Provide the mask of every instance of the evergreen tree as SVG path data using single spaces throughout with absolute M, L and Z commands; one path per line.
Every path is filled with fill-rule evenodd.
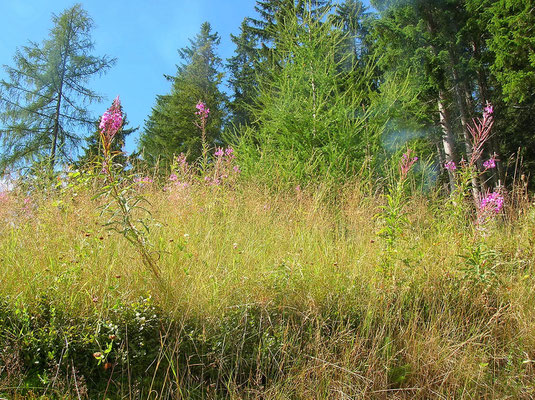
M 345 52 L 352 54 L 348 61 L 352 64 L 357 64 L 360 60 L 363 64 L 368 60 L 364 60 L 369 54 L 371 50 L 370 34 L 371 24 L 373 20 L 373 15 L 369 13 L 361 0 L 347 0 L 336 6 L 336 12 L 333 17 L 335 23 L 340 25 L 343 31 L 347 36 L 343 47 Z
M 232 115 L 231 123 L 235 126 L 246 125 L 250 125 L 252 121 L 251 107 L 256 101 L 258 87 L 256 76 L 256 69 L 258 49 L 257 48 L 258 39 L 247 28 L 247 19 L 245 19 L 240 26 L 240 34 L 237 36 L 231 34 L 231 39 L 236 46 L 235 55 L 227 60 L 227 67 L 230 73 L 229 81 L 229 85 L 233 92 L 232 100 L 229 104 L 229 110 Z
M 218 89 L 223 77 L 221 71 L 221 60 L 216 54 L 216 48 L 220 41 L 218 33 L 212 33 L 210 24 L 206 22 L 201 25 L 200 33 L 191 41 L 189 46 L 178 51 L 183 63 L 177 67 L 177 75 L 167 77 L 172 83 L 172 88 L 170 94 L 157 96 L 156 103 L 149 118 L 146 122 L 144 131 L 140 138 L 140 149 L 145 159 L 153 164 L 159 161 L 167 163 L 172 160 L 173 155 L 183 152 L 188 154 L 190 160 L 196 160 L 201 154 L 202 150 L 201 135 L 196 125 L 195 105 L 200 101 L 204 102 L 210 110 L 206 130 L 206 138 L 209 146 L 222 145 L 221 132 L 225 116 L 225 108 L 226 96 Z
M 331 7 L 329 0 L 258 0 L 255 9 L 258 15 L 256 18 L 245 18 L 240 27 L 240 35 L 231 37 L 236 46 L 235 55 L 227 61 L 227 66 L 230 71 L 229 82 L 234 93 L 233 99 L 229 106 L 232 113 L 232 121 L 235 125 L 252 124 L 251 106 L 255 104 L 258 94 L 258 77 L 270 75 L 272 69 L 277 67 L 277 58 L 275 50 L 277 41 L 279 24 L 288 18 L 302 18 L 306 14 L 315 18 L 323 17 Z
M 506 179 L 507 159 L 521 159 L 524 172 L 535 169 L 535 35 L 534 31 L 535 21 L 535 14 L 532 0 L 487 0 L 482 4 L 474 4 L 472 8 L 482 30 L 486 32 L 485 36 L 487 48 L 483 47 L 483 75 L 482 80 L 486 85 L 487 95 L 496 107 L 497 115 L 494 132 L 494 140 L 501 163 L 503 170 L 499 178 Z M 509 163 L 509 175 L 514 176 L 518 172 L 516 163 Z M 531 180 L 535 183 L 535 174 L 530 174 Z
M 439 134 L 429 136 L 429 140 L 436 143 L 442 165 L 449 161 L 460 161 L 459 152 L 471 153 L 469 132 L 467 128 L 469 112 L 467 102 L 471 102 L 470 82 L 465 63 L 464 43 L 459 43 L 459 33 L 466 22 L 462 7 L 458 0 L 446 0 L 434 2 L 419 0 L 408 2 L 401 0 L 376 0 L 371 2 L 380 12 L 380 20 L 375 24 L 376 52 L 386 77 L 396 73 L 410 75 L 413 82 L 412 87 L 419 97 L 421 108 L 425 112 L 418 115 L 425 117 L 420 121 L 430 133 L 436 132 L 438 127 Z M 454 187 L 453 174 L 448 170 L 450 188 Z M 474 182 L 474 192 L 479 186 Z
M 535 21 L 535 11 L 533 1 L 529 0 L 504 0 L 492 2 L 488 11 L 490 18 L 488 26 L 490 36 L 488 43 L 491 51 L 496 55 L 491 69 L 502 86 L 506 101 L 511 101 L 519 103 L 532 103 L 535 95 L 535 35 L 534 31 Z
M 108 57 L 97 57 L 90 54 L 93 49 L 90 33 L 93 25 L 92 20 L 78 3 L 57 16 L 53 15 L 52 19 L 54 24 L 48 39 L 39 44 L 32 42 L 16 52 L 13 67 L 4 66 L 10 81 L 0 80 L 0 117 L 3 125 L 0 129 L 0 136 L 3 150 L 0 159 L 0 168 L 34 161 L 43 156 L 49 156 L 52 170 L 56 162 L 70 161 L 72 153 L 82 140 L 80 128 L 90 129 L 94 121 L 87 109 L 88 104 L 95 101 L 100 101 L 101 97 L 84 85 L 96 74 L 102 74 L 114 64 L 115 60 Z
M 287 174 L 282 179 L 289 181 L 306 181 L 323 176 L 339 179 L 355 172 L 363 161 L 366 144 L 372 146 L 377 138 L 376 126 L 366 125 L 370 111 L 361 109 L 362 98 L 369 95 L 351 88 L 341 91 L 339 83 L 340 65 L 345 60 L 338 58 L 338 49 L 346 38 L 342 31 L 334 26 L 331 21 L 306 12 L 301 15 L 288 16 L 279 23 L 274 45 L 278 60 L 278 68 L 260 76 L 258 101 L 253 116 L 259 125 L 253 130 L 245 130 L 239 142 L 239 153 L 243 154 L 244 168 L 251 170 L 260 169 L 268 177 L 275 166 L 277 173 Z

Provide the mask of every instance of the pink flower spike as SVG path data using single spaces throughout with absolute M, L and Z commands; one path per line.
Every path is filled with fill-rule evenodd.
M 102 115 L 100 123 L 99 128 L 104 138 L 104 145 L 106 149 L 109 149 L 112 141 L 117 132 L 121 129 L 123 122 L 123 118 L 119 96 L 117 96 L 114 100 L 110 108 Z
M 444 168 L 449 171 L 455 171 L 457 167 L 454 161 L 449 161 L 445 163 Z
M 491 158 L 483 163 L 484 168 L 487 169 L 492 169 L 496 167 L 496 161 L 494 157 Z
M 479 207 L 480 212 L 493 212 L 497 214 L 502 210 L 504 203 L 504 197 L 497 192 L 493 192 L 488 194 L 480 200 Z
M 223 156 L 224 153 L 222 148 L 218 147 L 215 152 L 214 154 L 216 157 L 220 157 Z
M 401 174 L 401 178 L 404 179 L 406 178 L 409 171 L 416 162 L 418 159 L 418 157 L 411 157 L 411 153 L 414 152 L 410 149 L 406 149 L 408 150 L 402 155 L 402 158 L 399 165 Z
M 487 103 L 484 109 L 484 114 L 490 115 L 493 114 L 494 109 L 492 105 L 492 104 L 487 101 Z

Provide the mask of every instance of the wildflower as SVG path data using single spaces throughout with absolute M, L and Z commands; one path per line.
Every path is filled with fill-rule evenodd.
M 502 210 L 504 203 L 504 197 L 497 192 L 493 192 L 488 194 L 480 200 L 479 207 L 480 212 L 492 212 L 498 214 Z
M 454 161 L 449 161 L 445 163 L 444 168 L 449 171 L 455 171 L 457 167 Z
M 169 178 L 169 181 L 176 182 L 178 180 L 178 176 L 174 173 L 173 173 L 169 176 L 168 180 Z
M 496 163 L 495 162 L 496 160 L 494 156 L 493 157 L 483 163 L 484 168 L 487 169 L 492 169 L 496 167 Z
M 402 180 L 406 178 L 409 171 L 417 160 L 418 160 L 418 157 L 411 157 L 412 150 L 411 149 L 407 149 L 407 150 L 402 156 L 402 158 L 400 162 L 400 168 Z
M 102 115 L 99 127 L 101 134 L 105 151 L 109 151 L 113 138 L 122 126 L 123 122 L 123 118 L 119 96 L 117 96 L 114 100 L 111 107 Z
M 494 110 L 492 104 L 487 101 L 486 106 L 484 108 L 484 114 L 489 115 L 493 114 Z
M 222 148 L 218 147 L 215 152 L 214 154 L 216 157 L 220 157 L 223 156 L 224 153 Z
M 153 183 L 153 179 L 149 177 L 136 177 L 135 179 L 134 177 L 134 182 L 143 184 L 144 183 Z
M 473 120 L 473 126 L 468 126 L 468 130 L 469 130 L 472 136 L 472 153 L 469 164 L 472 165 L 480 158 L 483 150 L 483 146 L 486 141 L 490 138 L 491 131 L 493 124 L 493 117 L 492 115 L 494 111 L 493 107 L 488 101 L 483 113 L 483 118 Z
M 199 101 L 196 106 L 196 107 L 198 111 L 194 113 L 199 116 L 200 116 L 201 119 L 207 119 L 209 112 L 210 114 L 210 109 L 206 107 L 206 104 L 199 100 Z
M 235 165 L 233 168 L 234 173 L 238 174 L 242 172 L 241 171 L 238 165 Z
M 230 158 L 234 158 L 234 149 L 231 147 L 227 147 L 229 148 L 225 149 L 225 155 Z

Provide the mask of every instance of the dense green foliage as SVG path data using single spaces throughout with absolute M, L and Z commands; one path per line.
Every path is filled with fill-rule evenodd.
M 301 16 L 289 15 L 277 26 L 276 38 L 272 52 L 274 60 L 269 71 L 259 77 L 259 88 L 253 115 L 258 125 L 241 136 L 241 142 L 237 145 L 240 152 L 254 151 L 256 155 L 248 153 L 251 158 L 244 161 L 243 167 L 249 170 L 268 171 L 274 168 L 283 174 L 287 171 L 285 179 L 303 182 L 312 180 L 320 176 L 347 177 L 355 173 L 361 166 L 367 146 L 373 147 L 377 143 L 379 132 L 369 120 L 371 111 L 364 106 L 371 93 L 352 89 L 369 78 L 363 68 L 358 75 L 354 64 L 343 69 L 350 54 L 340 54 L 339 49 L 347 38 L 342 31 L 330 22 L 322 22 L 320 17 L 306 11 Z
M 150 166 L 171 166 L 174 156 L 184 152 L 192 162 L 202 154 L 202 138 L 195 106 L 201 100 L 210 111 L 204 133 L 208 150 L 229 143 L 239 148 L 243 172 L 293 182 L 315 181 L 326 174 L 340 183 L 367 164 L 370 177 L 381 177 L 383 161 L 407 145 L 420 148 L 450 191 L 455 186 L 454 176 L 443 168 L 446 162 L 470 159 L 473 143 L 469 127 L 489 101 L 494 105 L 496 119 L 493 137 L 485 144 L 482 161 L 496 155 L 498 173 L 491 183 L 485 178 L 471 182 L 476 195 L 499 183 L 511 184 L 510 177 L 529 173 L 535 165 L 535 102 L 533 10 L 529 0 L 442 0 L 438 1 L 372 0 L 370 10 L 359 0 L 347 0 L 334 4 L 330 1 L 278 0 L 258 0 L 253 15 L 246 17 L 232 38 L 236 52 L 223 64 L 216 51 L 221 40 L 206 21 L 188 46 L 178 51 L 181 61 L 175 75 L 167 77 L 171 83 L 170 93 L 159 95 L 140 135 L 139 158 Z M 33 43 L 15 56 L 15 67 L 8 67 L 11 82 L 2 82 L 3 167 L 49 156 L 54 161 L 72 161 L 66 156 L 81 143 L 78 123 L 94 126 L 82 105 L 76 105 L 70 93 L 84 104 L 99 98 L 85 87 L 73 85 L 69 76 L 76 68 L 77 85 L 86 82 L 88 77 L 109 67 L 114 60 L 92 57 L 89 36 L 91 21 L 79 5 L 56 18 L 51 38 L 39 46 Z M 98 147 L 97 135 L 92 135 L 87 151 L 92 154 Z M 226 74 L 229 98 L 221 89 Z M 69 26 L 68 18 L 78 21 Z M 78 164 L 88 159 L 86 153 Z

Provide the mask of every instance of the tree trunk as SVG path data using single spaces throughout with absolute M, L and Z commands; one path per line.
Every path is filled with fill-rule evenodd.
M 468 128 L 469 126 L 469 117 L 465 99 L 461 90 L 459 76 L 456 67 L 458 65 L 458 61 L 454 55 L 453 51 L 451 49 L 450 52 L 451 69 L 454 85 L 454 92 L 457 105 L 459 110 L 466 154 L 468 159 L 471 160 L 473 150 L 471 140 L 472 142 L 472 136 Z M 476 204 L 480 197 L 480 187 L 477 176 L 479 171 L 477 159 L 474 165 L 476 171 L 471 175 L 472 192 Z
M 451 161 L 456 162 L 455 147 L 455 140 L 451 126 L 451 120 L 446 106 L 447 102 L 446 103 L 447 98 L 442 84 L 438 91 L 438 99 L 437 101 L 439 114 L 440 124 L 442 132 L 441 136 L 444 153 L 445 162 L 449 162 Z M 424 11 L 423 15 L 429 33 L 433 38 L 436 36 L 433 15 L 430 13 Z M 454 191 L 456 186 L 454 172 L 447 169 L 449 180 L 450 191 Z M 436 56 L 440 53 L 431 40 L 429 45 L 434 55 Z M 441 168 L 445 168 L 443 164 Z
M 57 89 L 57 98 L 53 130 L 53 139 L 50 158 L 51 158 L 50 165 L 51 172 L 53 170 L 55 165 L 56 157 L 57 145 L 59 133 L 60 125 L 60 119 L 61 103 L 63 95 L 63 89 L 67 59 L 69 55 L 70 50 L 69 48 L 71 40 L 72 28 L 72 18 L 69 22 L 69 26 L 66 35 L 66 40 L 64 44 L 64 52 L 62 53 L 61 70 L 61 75 L 59 83 L 59 87 Z
M 456 161 L 455 150 L 455 142 L 453 134 L 451 127 L 451 123 L 449 114 L 446 107 L 446 97 L 443 90 L 439 90 L 438 107 L 440 122 L 442 133 L 441 138 L 444 151 L 444 158 L 445 162 Z M 455 177 L 452 170 L 448 170 L 448 175 L 449 179 L 450 189 L 452 192 L 455 188 Z

